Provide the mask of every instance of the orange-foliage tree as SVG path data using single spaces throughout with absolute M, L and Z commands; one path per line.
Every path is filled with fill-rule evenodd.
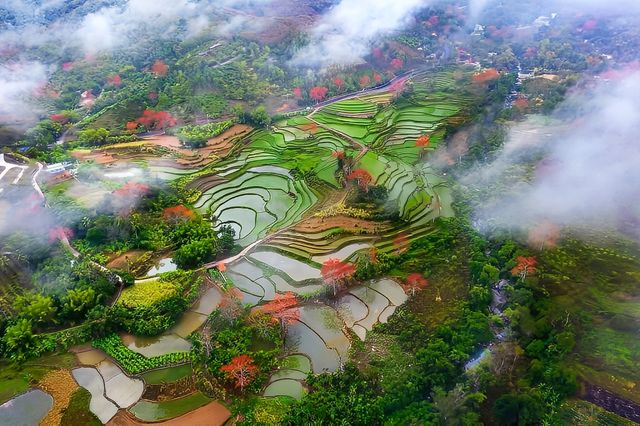
M 137 121 L 129 121 L 131 122 L 127 122 L 125 126 L 125 129 L 130 132 L 134 132 L 138 128 L 139 124 Z
M 476 83 L 485 83 L 496 79 L 500 77 L 500 75 L 498 71 L 494 68 L 490 68 L 488 69 L 475 74 L 472 79 Z
M 528 109 L 529 104 L 528 100 L 526 98 L 520 97 L 513 102 L 513 105 L 516 109 L 521 110 L 525 110 L 527 107 Z
M 369 254 L 370 262 L 373 264 L 377 264 L 378 262 L 378 251 L 376 247 L 374 246 L 372 246 L 369 250 Z
M 228 379 L 233 381 L 236 388 L 240 388 L 241 391 L 254 380 L 259 371 L 258 367 L 253 363 L 253 359 L 249 355 L 244 354 L 233 357 L 230 363 L 221 367 L 220 370 Z
M 359 187 L 364 191 L 368 191 L 369 186 L 373 179 L 370 173 L 365 170 L 360 168 L 355 170 L 348 175 L 347 178 L 348 181 L 356 181 Z
M 409 243 L 409 239 L 406 233 L 402 232 L 395 237 L 393 241 L 393 245 L 396 251 L 396 254 L 400 254 L 405 251 L 408 247 Z
M 300 317 L 300 311 L 297 306 L 298 302 L 294 293 L 292 292 L 288 292 L 284 294 L 276 294 L 273 300 L 260 307 L 259 310 L 270 315 L 278 320 L 285 331 L 287 326 L 295 323 Z
M 338 286 L 351 277 L 355 272 L 355 268 L 353 264 L 334 258 L 325 261 L 322 266 L 320 271 L 324 281 L 328 285 L 332 286 L 334 291 L 334 296 L 336 295 Z
M 370 85 L 371 80 L 369 76 L 367 75 L 363 75 L 359 80 L 360 87 L 364 89 L 365 88 Z
M 183 220 L 187 220 L 194 217 L 194 212 L 190 209 L 182 205 L 176 205 L 178 206 L 168 207 L 163 210 L 163 216 L 165 220 L 172 223 L 176 223 Z
M 242 293 L 238 289 L 234 287 L 227 291 L 219 305 L 217 310 L 221 318 L 226 321 L 230 323 L 235 323 L 243 312 L 243 308 L 241 300 L 242 298 Z
M 518 256 L 516 259 L 517 265 L 511 270 L 511 274 L 515 276 L 519 276 L 523 280 L 525 280 L 527 275 L 535 273 L 536 269 L 537 261 L 535 257 Z
M 404 291 L 414 296 L 417 291 L 420 291 L 428 286 L 428 281 L 422 274 L 418 273 L 412 273 L 407 276 L 406 282 L 403 286 Z
M 160 60 L 156 60 L 152 66 L 151 67 L 151 72 L 157 76 L 162 77 L 167 75 L 168 69 L 169 68 L 164 62 Z
M 420 147 L 425 148 L 429 146 L 431 141 L 430 140 L 430 136 L 427 134 L 422 134 L 416 141 L 416 147 Z

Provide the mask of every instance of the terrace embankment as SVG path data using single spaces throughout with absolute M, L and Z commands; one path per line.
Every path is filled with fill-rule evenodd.
M 127 411 L 122 410 L 106 424 L 109 426 L 133 426 L 151 424 L 161 426 L 205 425 L 217 426 L 222 425 L 230 418 L 231 414 L 228 409 L 218 402 L 212 402 L 204 406 L 179 417 L 167 421 L 154 423 L 145 423 L 135 419 Z

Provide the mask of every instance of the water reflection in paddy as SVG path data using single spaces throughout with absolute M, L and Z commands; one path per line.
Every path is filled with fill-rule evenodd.
M 6 402 L 0 406 L 0 425 L 37 425 L 46 415 L 53 406 L 53 398 L 49 394 L 37 389 L 29 391 Z

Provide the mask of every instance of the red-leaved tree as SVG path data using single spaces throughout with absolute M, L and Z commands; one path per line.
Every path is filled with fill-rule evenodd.
M 279 321 L 282 327 L 283 331 L 286 331 L 287 326 L 293 324 L 300 319 L 300 312 L 297 299 L 293 292 L 288 292 L 284 294 L 276 294 L 273 300 L 259 307 L 260 311 L 270 315 L 274 318 Z
M 393 81 L 389 87 L 390 91 L 395 95 L 393 96 L 399 96 L 404 90 L 406 86 L 406 79 L 400 79 Z
M 69 117 L 64 114 L 52 114 L 50 117 L 51 120 L 61 124 L 65 124 L 69 121 Z
M 373 180 L 371 174 L 367 171 L 363 169 L 359 168 L 351 172 L 347 177 L 347 181 L 356 181 L 360 189 L 364 191 L 368 191 L 369 186 Z
M 299 87 L 295 87 L 292 92 L 296 98 L 301 98 L 302 96 L 302 89 Z
M 404 64 L 402 60 L 398 58 L 395 58 L 390 61 L 390 66 L 395 70 L 399 70 L 403 68 Z
M 117 74 L 113 74 L 113 75 L 108 76 L 106 80 L 106 84 L 112 86 L 117 87 L 121 86 L 122 82 L 122 78 Z
M 57 227 L 50 230 L 49 231 L 49 238 L 50 242 L 52 242 L 58 240 L 68 240 L 68 239 L 73 237 L 73 231 L 70 229 L 66 227 Z
M 430 137 L 428 134 L 424 134 L 417 138 L 416 143 L 416 147 L 420 148 L 420 157 L 422 157 L 426 149 L 430 144 L 431 142 Z
M 318 102 L 322 101 L 326 96 L 328 92 L 328 88 L 320 86 L 317 86 L 310 89 L 309 94 L 310 98 Z
M 242 299 L 242 292 L 233 286 L 224 295 L 217 309 L 219 316 L 225 321 L 232 324 L 236 322 L 243 312 Z M 227 268 L 222 263 L 218 265 L 218 270 L 221 272 Z M 221 270 L 219 265 L 223 265 Z
M 234 382 L 234 386 L 242 391 L 247 386 L 254 380 L 259 371 L 258 367 L 253 363 L 253 359 L 249 355 L 244 354 L 233 357 L 230 363 L 221 367 L 220 370 L 228 379 Z
M 343 87 L 345 82 L 344 81 L 344 80 L 338 77 L 336 77 L 333 81 L 333 82 L 338 89 L 341 90 Z
M 171 127 L 176 125 L 177 121 L 169 112 L 163 111 L 156 111 L 152 109 L 146 109 L 141 117 L 136 121 L 148 129 L 163 129 L 167 127 Z
M 369 76 L 370 75 L 363 75 L 359 80 L 360 87 L 363 89 L 370 85 L 371 79 Z
M 417 291 L 420 291 L 428 286 L 428 281 L 422 274 L 418 273 L 412 273 L 407 276 L 406 282 L 403 286 L 404 291 L 411 294 L 413 297 Z
M 168 72 L 168 68 L 169 68 L 164 62 L 160 60 L 156 60 L 152 66 L 151 67 L 151 72 L 157 76 L 160 77 L 166 76 Z
M 511 270 L 511 274 L 515 276 L 519 276 L 521 280 L 525 280 L 527 275 L 535 273 L 536 269 L 537 261 L 535 257 L 518 256 L 516 260 L 518 264 Z
M 355 267 L 352 263 L 344 262 L 336 258 L 332 258 L 325 261 L 322 266 L 320 272 L 325 283 L 333 287 L 334 297 L 337 293 L 337 288 L 355 273 Z

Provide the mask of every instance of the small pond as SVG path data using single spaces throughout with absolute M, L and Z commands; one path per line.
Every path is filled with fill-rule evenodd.
M 205 405 L 212 400 L 199 392 L 177 399 L 159 402 L 154 402 L 141 400 L 128 410 L 137 418 L 146 422 L 154 422 L 171 419 L 187 413 Z
M 294 398 L 298 400 L 302 399 L 305 393 L 304 389 L 300 381 L 295 380 L 291 379 L 282 379 L 273 382 L 268 385 L 264 392 L 264 396 L 289 396 Z
M 49 394 L 38 389 L 34 389 L 29 391 L 6 402 L 0 406 L 0 425 L 10 426 L 13 425 L 37 425 L 46 415 L 53 406 L 53 398 Z
M 165 368 L 148 372 L 143 374 L 142 377 L 147 384 L 154 384 L 171 383 L 191 375 L 192 373 L 192 368 L 190 364 L 180 365 L 180 366 Z
M 173 334 L 163 335 L 155 337 L 142 337 L 125 334 L 122 339 L 124 344 L 130 349 L 147 357 L 151 357 L 163 355 L 174 352 L 191 351 L 191 343 L 177 335 Z
M 147 272 L 146 276 L 149 277 L 155 276 L 162 273 L 171 272 L 176 271 L 177 267 L 172 258 L 162 258 Z

